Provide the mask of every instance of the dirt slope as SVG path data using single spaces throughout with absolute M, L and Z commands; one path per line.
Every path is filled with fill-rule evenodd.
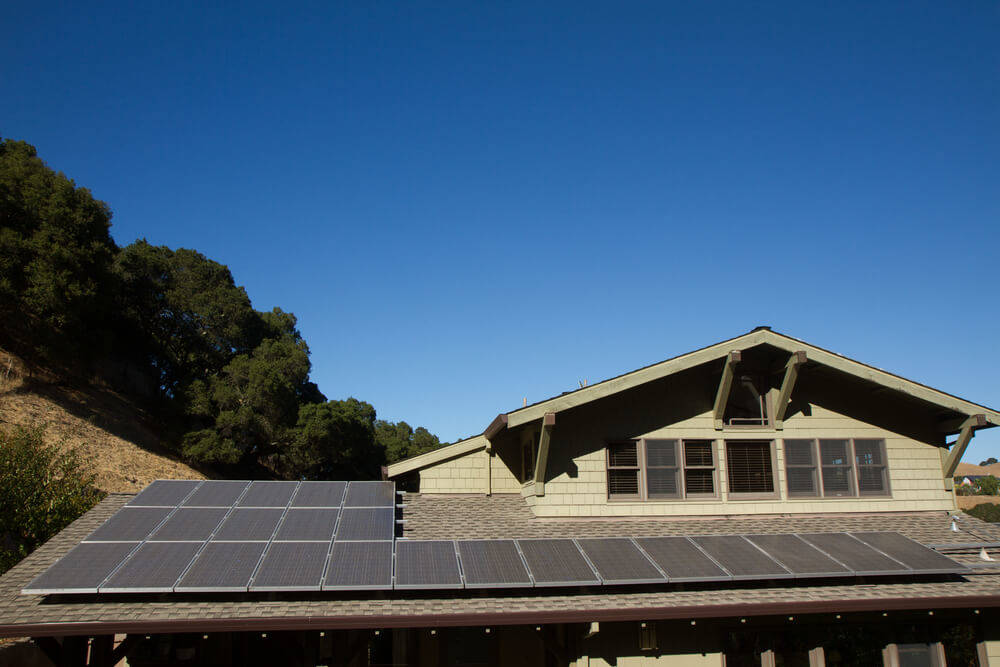
M 1000 463 L 983 466 L 963 462 L 959 464 L 956 470 L 956 476 L 971 475 L 991 475 L 1000 477 Z
M 147 426 L 147 417 L 124 396 L 100 387 L 70 387 L 44 371 L 29 372 L 20 359 L 0 349 L 0 425 L 45 425 L 45 440 L 65 446 L 74 446 L 89 460 L 88 465 L 95 474 L 98 487 L 108 492 L 129 492 L 138 490 L 156 478 L 204 479 L 203 474 L 175 459 L 161 446 L 158 436 Z

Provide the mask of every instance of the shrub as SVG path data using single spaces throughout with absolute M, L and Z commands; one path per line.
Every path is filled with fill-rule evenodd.
M 990 503 L 983 503 L 964 511 L 972 516 L 991 523 L 1000 523 L 1000 506 Z
M 0 573 L 4 572 L 98 502 L 105 495 L 93 486 L 94 477 L 84 470 L 83 462 L 75 450 L 62 451 L 59 447 L 44 443 L 43 429 L 17 427 L 11 430 L 0 429 L 0 506 L 3 510 L 0 514 Z
M 998 491 L 1000 491 L 1000 480 L 991 475 L 976 479 L 974 483 L 975 495 L 998 495 Z

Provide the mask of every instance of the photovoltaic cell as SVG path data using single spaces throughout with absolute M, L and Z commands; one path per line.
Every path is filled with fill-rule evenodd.
M 955 561 L 897 533 L 892 532 L 874 533 L 852 533 L 853 536 L 894 558 L 915 571 L 926 574 L 937 573 L 953 573 L 968 569 Z
M 817 549 L 794 535 L 787 534 L 777 535 L 749 535 L 747 538 L 774 558 L 798 577 L 819 577 L 854 576 L 853 572 Z
M 346 498 L 344 503 L 344 507 L 395 507 L 396 501 L 395 486 L 394 482 L 365 481 L 361 482 L 353 481 L 348 486 Z
M 301 483 L 291 505 L 293 507 L 318 507 L 339 508 L 342 504 L 347 486 L 347 482 L 307 481 Z
M 174 589 L 178 592 L 239 592 L 246 591 L 254 571 L 267 545 L 267 542 L 209 542 Z
M 379 541 L 377 542 L 334 542 L 332 551 L 322 590 L 361 589 L 388 589 L 392 587 L 393 558 L 393 542 Z
M 288 510 L 278 530 L 275 540 L 280 541 L 323 541 L 328 542 L 332 539 L 339 510 L 323 508 L 293 508 Z
M 569 539 L 522 539 L 517 542 L 537 586 L 586 585 L 598 584 L 600 581 L 573 541 Z
M 26 586 L 22 592 L 37 594 L 76 593 L 96 593 L 100 584 L 127 556 L 131 551 L 137 547 L 138 543 L 111 542 L 107 543 L 80 543 Z
M 465 579 L 466 587 L 502 587 L 531 586 L 531 580 L 515 544 L 514 540 L 472 540 L 458 542 L 459 555 Z
M 298 484 L 297 482 L 281 481 L 254 481 L 237 504 L 242 507 L 278 507 L 283 508 L 287 506 Z
M 345 508 L 342 513 L 336 537 L 337 541 L 358 541 L 393 540 L 395 533 L 395 508 Z
M 422 588 L 429 589 L 462 588 L 462 580 L 453 541 L 397 541 L 395 559 L 395 588 Z
M 768 579 L 791 578 L 791 573 L 741 536 L 701 536 L 691 538 L 707 553 L 733 575 L 733 579 Z
M 904 573 L 909 571 L 906 567 L 845 533 L 821 533 L 817 534 L 803 534 L 799 536 L 854 571 L 857 575 L 870 575 Z
M 234 504 L 249 484 L 247 481 L 225 481 L 213 480 L 204 482 L 183 504 L 187 506 L 214 507 L 228 507 Z
M 577 540 L 578 545 L 597 570 L 602 580 L 608 584 L 653 583 L 665 582 L 665 578 L 629 538 L 594 538 Z
M 217 530 L 213 539 L 221 541 L 266 541 L 270 539 L 283 513 L 282 509 L 250 508 L 238 508 L 233 510 Z
M 226 515 L 227 509 L 221 508 L 190 508 L 183 507 L 174 512 L 148 539 L 152 541 L 201 541 L 208 540 L 214 530 Z
M 670 581 L 682 582 L 691 581 L 717 581 L 730 580 L 732 576 L 718 565 L 686 537 L 652 537 L 650 538 L 637 538 L 636 541 L 639 545 L 667 575 Z
M 107 521 L 86 537 L 84 541 L 142 541 L 171 513 L 172 508 L 160 508 L 142 507 L 136 508 L 124 507 L 110 517 Z
M 285 542 L 271 544 L 250 586 L 250 591 L 270 591 L 287 590 L 316 591 L 320 590 L 322 577 L 330 544 L 315 542 Z
M 126 504 L 131 507 L 149 506 L 166 507 L 173 507 L 182 502 L 201 482 L 197 480 L 156 480 L 146 487 L 135 497 Z
M 102 593 L 125 592 L 171 592 L 175 583 L 196 554 L 202 543 L 190 542 L 146 542 L 98 589 Z

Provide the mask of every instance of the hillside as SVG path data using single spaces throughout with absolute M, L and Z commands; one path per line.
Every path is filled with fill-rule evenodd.
M 87 465 L 96 476 L 97 487 L 107 492 L 135 492 L 156 478 L 177 478 L 204 479 L 205 475 L 172 457 L 161 445 L 156 434 L 147 424 L 149 420 L 135 405 L 121 395 L 102 387 L 88 386 L 71 386 L 44 370 L 33 369 L 30 374 L 22 360 L 0 349 L 0 424 L 6 427 L 17 425 L 27 426 L 32 425 L 45 426 L 45 440 L 68 447 L 76 447 L 87 460 Z
M 994 464 L 987 466 L 980 466 L 975 464 L 963 462 L 959 464 L 956 470 L 956 476 L 977 475 L 991 475 L 1000 477 L 1000 463 Z

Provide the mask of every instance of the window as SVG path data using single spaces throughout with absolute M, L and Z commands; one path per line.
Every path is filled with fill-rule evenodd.
M 610 498 L 649 500 L 716 497 L 715 477 L 716 467 L 713 442 L 709 440 L 646 439 L 608 445 L 608 494 Z
M 528 434 L 528 436 L 522 439 L 521 446 L 522 468 L 522 475 L 521 482 L 525 483 L 532 480 L 534 476 L 535 462 L 536 457 L 535 454 L 537 438 L 534 434 Z
M 637 441 L 612 445 L 608 447 L 608 495 L 614 497 L 624 497 L 639 498 L 639 482 L 640 472 Z
M 767 384 L 765 378 L 761 376 L 744 374 L 734 377 L 724 415 L 724 424 L 732 426 L 767 426 L 769 422 L 769 417 L 767 395 Z
M 789 497 L 854 497 L 859 495 L 880 496 L 889 496 L 889 489 L 884 441 L 880 439 L 822 439 L 818 440 L 790 439 L 784 441 L 786 484 Z
M 726 456 L 729 493 L 735 495 L 743 494 L 764 495 L 774 494 L 775 489 L 772 458 L 772 443 L 768 441 L 726 441 Z

